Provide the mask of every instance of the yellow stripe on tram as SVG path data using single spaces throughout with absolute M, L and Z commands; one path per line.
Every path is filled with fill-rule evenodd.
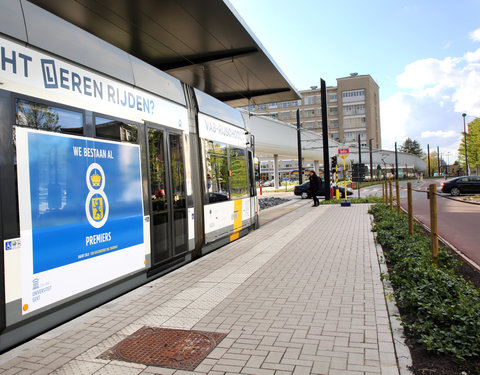
M 237 240 L 239 237 L 239 233 L 241 229 L 242 225 L 242 201 L 243 200 L 239 199 L 234 201 L 234 227 L 233 225 L 234 232 L 230 237 L 230 242 Z

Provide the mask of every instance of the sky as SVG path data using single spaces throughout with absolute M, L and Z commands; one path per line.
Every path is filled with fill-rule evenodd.
M 293 86 L 298 90 L 305 90 L 313 86 L 320 86 L 320 78 L 324 79 L 327 86 L 336 86 L 336 78 L 345 77 L 352 73 L 369 74 L 379 86 L 382 139 L 382 148 L 393 150 L 397 141 L 398 148 L 408 137 L 419 142 L 423 150 L 437 151 L 437 145 L 444 160 L 452 164 L 457 157 L 463 129 L 462 113 L 466 113 L 466 124 L 480 115 L 480 0 L 399 0 L 339 0 L 229 0 L 245 23 Z

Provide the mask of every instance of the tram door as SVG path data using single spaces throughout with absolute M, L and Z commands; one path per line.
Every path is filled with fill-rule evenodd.
M 186 251 L 188 238 L 185 180 L 183 153 L 183 146 L 181 134 L 174 133 L 163 129 L 148 127 L 148 140 L 151 198 L 152 225 L 151 229 L 152 253 L 152 266 L 158 265 Z

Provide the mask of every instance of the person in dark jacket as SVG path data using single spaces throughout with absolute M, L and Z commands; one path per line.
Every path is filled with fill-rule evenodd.
M 311 193 L 313 199 L 313 203 L 312 207 L 315 207 L 319 205 L 319 201 L 316 194 L 320 189 L 320 180 L 314 171 L 310 171 L 310 175 L 309 179 L 310 183 L 310 187 L 309 189 Z

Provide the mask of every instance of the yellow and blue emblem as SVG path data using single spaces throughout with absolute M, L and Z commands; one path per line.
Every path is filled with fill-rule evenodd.
M 85 207 L 86 216 L 88 221 L 93 227 L 98 228 L 102 227 L 105 223 L 108 217 L 109 210 L 108 199 L 104 191 L 105 185 L 105 174 L 102 167 L 97 163 L 91 163 L 87 170 L 86 177 L 86 181 L 89 192 L 86 200 Z
M 96 198 L 92 198 L 91 203 L 92 201 L 92 216 L 94 220 L 98 221 L 102 220 L 104 216 L 104 212 L 103 199 L 102 197 L 98 197 Z

